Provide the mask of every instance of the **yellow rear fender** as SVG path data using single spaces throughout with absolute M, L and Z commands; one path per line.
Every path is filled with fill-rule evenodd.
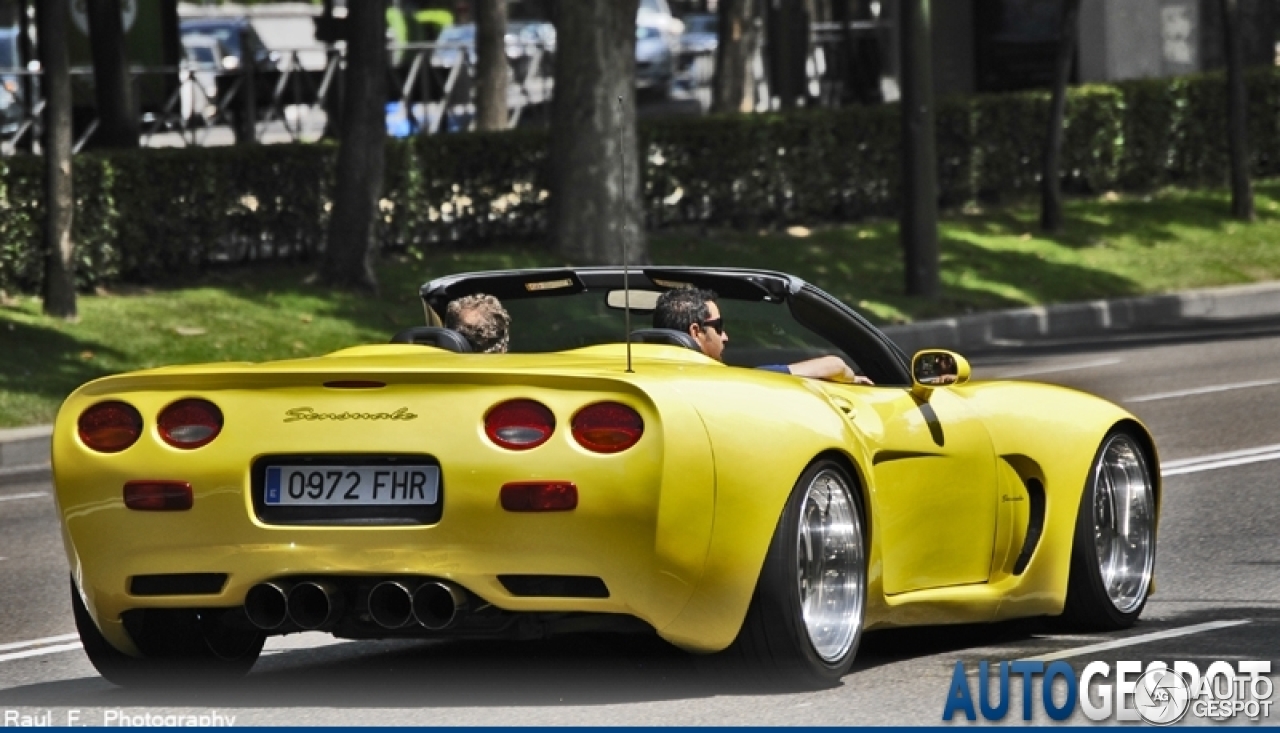
M 823 454 L 836 454 L 851 468 L 860 458 L 849 454 L 846 447 L 860 442 L 822 394 L 795 377 L 769 376 L 747 381 L 688 381 L 674 387 L 696 405 L 710 440 L 715 470 L 715 508 L 703 579 L 676 620 L 658 631 L 667 639 L 686 648 L 708 651 L 720 650 L 732 643 L 741 626 L 779 518 L 797 479 L 811 463 Z M 860 483 L 864 478 L 856 471 L 850 476 Z

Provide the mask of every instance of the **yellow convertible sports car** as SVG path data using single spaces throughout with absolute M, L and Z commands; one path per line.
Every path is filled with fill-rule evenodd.
M 769 678 L 807 685 L 829 684 L 849 669 L 864 629 L 1063 615 L 1078 626 L 1117 630 L 1135 622 L 1152 590 L 1160 487 L 1156 449 L 1148 429 L 1123 409 L 1091 395 L 1034 383 L 972 382 L 965 359 L 937 349 L 909 357 L 853 310 L 799 278 L 771 271 L 641 266 L 468 273 L 434 280 L 421 288 L 427 325 L 401 332 L 389 344 L 358 346 L 311 359 L 169 367 L 107 377 L 81 386 L 60 408 L 53 440 L 53 467 L 77 625 L 90 660 L 109 681 L 132 685 L 184 670 L 227 675 L 247 672 L 269 636 L 316 629 L 344 638 L 529 638 L 565 630 L 647 630 L 690 652 L 727 656 Z M 647 328 L 659 292 L 693 286 L 717 292 L 728 364 L 707 358 L 683 332 Z M 465 339 L 440 324 L 448 302 L 475 292 L 497 295 L 513 316 L 508 354 L 472 353 Z M 819 381 L 751 367 L 836 354 L 875 385 Z

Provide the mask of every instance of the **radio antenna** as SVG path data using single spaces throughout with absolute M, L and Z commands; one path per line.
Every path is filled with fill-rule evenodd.
M 626 373 L 632 373 L 631 328 L 628 243 L 627 226 L 629 218 L 625 213 L 622 219 L 622 244 L 624 287 L 624 308 L 626 356 L 627 360 Z M 623 98 L 620 94 L 617 98 L 619 113 L 619 136 L 621 163 L 622 199 L 624 203 L 624 209 L 629 203 L 629 192 L 626 181 L 626 151 L 623 121 Z

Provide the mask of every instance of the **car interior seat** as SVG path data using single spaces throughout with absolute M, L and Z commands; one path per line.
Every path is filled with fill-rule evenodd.
M 472 353 L 471 343 L 460 333 L 449 328 L 430 326 L 417 326 L 402 330 L 393 336 L 389 343 L 425 345 L 460 353 Z
M 662 344 L 685 347 L 701 353 L 701 349 L 695 339 L 688 333 L 674 329 L 654 328 L 636 329 L 631 332 L 631 340 L 636 343 Z

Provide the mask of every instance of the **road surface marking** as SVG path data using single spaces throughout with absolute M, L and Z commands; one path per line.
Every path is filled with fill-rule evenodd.
M 1052 367 L 1043 367 L 1021 370 L 1000 374 L 997 379 L 1009 379 L 1037 375 L 1107 366 L 1121 363 L 1124 359 L 1116 358 L 1108 358 L 1074 364 Z
M 47 471 L 51 468 L 51 464 L 46 462 L 41 464 L 23 465 L 10 468 L 0 468 L 0 477 L 9 476 L 15 476 L 25 474 L 32 474 Z
M 1206 386 L 1183 390 L 1149 394 L 1125 398 L 1123 402 L 1144 402 L 1214 393 L 1234 390 L 1276 385 L 1280 383 L 1280 379 L 1266 379 L 1235 383 Z
M 1079 647 L 1027 658 L 1017 661 L 1051 661 L 1082 656 L 1104 651 L 1147 643 L 1160 640 L 1179 637 L 1247 624 L 1252 619 L 1237 619 L 1235 620 L 1210 622 L 1129 637 L 1122 639 Z
M 18 500 L 45 497 L 49 495 L 47 492 L 31 492 L 29 493 L 17 494 L 5 496 L 0 496 L 0 501 Z
M 7 654 L 0 655 L 0 663 L 21 659 L 77 650 L 82 648 L 82 644 L 79 641 L 74 643 L 45 647 Z
M 70 641 L 79 639 L 78 634 L 73 633 L 63 635 L 32 640 L 0 644 L 0 652 L 9 651 L 29 647 Z
M 1163 462 L 1161 476 L 1171 476 L 1274 460 L 1280 460 L 1280 444 L 1276 444 L 1254 448 L 1231 451 L 1204 456 Z

